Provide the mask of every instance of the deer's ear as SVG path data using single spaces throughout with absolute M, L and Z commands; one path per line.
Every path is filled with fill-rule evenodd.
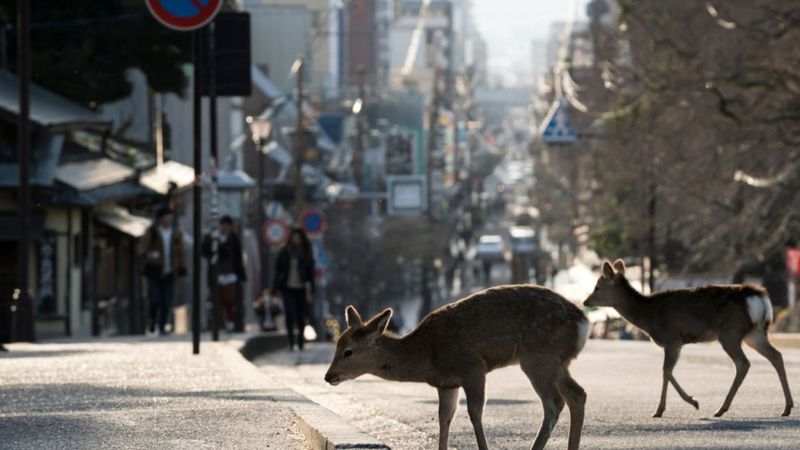
M 383 334 L 386 330 L 393 313 L 392 308 L 388 308 L 383 311 L 370 320 L 366 325 L 369 333 L 379 335 Z
M 354 306 L 350 305 L 346 307 L 345 314 L 346 322 L 348 329 L 353 327 L 362 325 L 363 321 L 360 315 Z
M 602 266 L 602 276 L 607 279 L 611 279 L 614 275 L 615 271 L 613 267 L 610 262 L 606 261 L 605 261 Z
M 621 259 L 617 259 L 613 264 L 613 268 L 619 273 L 623 275 L 625 274 L 626 267 L 624 261 Z

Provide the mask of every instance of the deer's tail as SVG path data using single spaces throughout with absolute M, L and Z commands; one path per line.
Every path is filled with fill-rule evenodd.
M 576 351 L 576 355 L 581 352 L 585 345 L 588 339 L 590 328 L 590 323 L 586 317 L 582 317 L 577 323 L 578 332 L 577 334 Z
M 773 319 L 773 310 L 771 302 L 768 296 L 764 294 L 765 295 L 751 295 L 746 298 L 746 305 L 748 314 L 754 326 L 762 329 L 766 332 Z

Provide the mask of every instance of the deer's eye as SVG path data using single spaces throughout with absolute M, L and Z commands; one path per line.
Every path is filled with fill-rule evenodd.
M 343 356 L 346 358 L 352 356 L 352 352 L 353 353 L 351 349 L 348 349 L 344 351 Z

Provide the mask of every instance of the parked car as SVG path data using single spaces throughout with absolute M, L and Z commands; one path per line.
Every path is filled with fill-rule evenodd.
M 511 246 L 512 252 L 515 254 L 526 255 L 535 253 L 539 248 L 539 240 L 532 228 L 528 226 L 510 226 Z
M 476 254 L 477 258 L 490 261 L 499 261 L 505 259 L 503 254 L 505 249 L 503 238 L 499 235 L 482 235 L 479 239 L 476 248 Z

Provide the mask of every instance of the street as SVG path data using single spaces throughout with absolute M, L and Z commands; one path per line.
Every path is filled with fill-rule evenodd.
M 733 378 L 733 365 L 717 344 L 686 346 L 675 372 L 676 379 L 701 404 L 698 412 L 681 400 L 671 387 L 664 419 L 650 418 L 657 404 L 661 381 L 662 351 L 652 343 L 644 342 L 591 340 L 571 367 L 573 375 L 588 393 L 587 411 L 581 448 L 595 449 L 800 449 L 800 418 L 796 409 L 788 419 L 779 417 L 784 402 L 775 372 L 763 358 L 746 348 L 752 366 L 729 412 L 722 419 L 713 418 L 712 414 L 723 400 Z M 264 371 L 340 415 L 359 429 L 384 441 L 396 450 L 425 449 L 435 448 L 438 433 L 436 390 L 425 385 L 388 382 L 369 375 L 334 387 L 324 385 L 323 376 L 331 358 L 332 346 L 321 345 L 299 354 L 286 352 L 273 354 L 256 361 Z M 491 373 L 488 378 L 484 425 L 491 448 L 506 449 L 530 448 L 542 416 L 539 401 L 518 367 L 509 367 Z M 476 446 L 462 391 L 460 405 L 451 429 L 450 447 L 460 449 L 472 449 Z M 795 397 L 800 384 L 800 349 L 782 349 Z M 565 409 L 546 448 L 566 448 L 568 417 Z

